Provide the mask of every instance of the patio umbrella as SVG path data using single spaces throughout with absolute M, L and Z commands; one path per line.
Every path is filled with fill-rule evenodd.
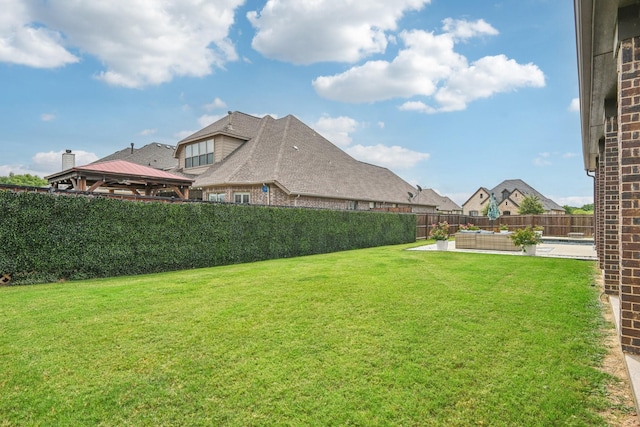
M 491 227 L 493 230 L 493 224 L 494 222 L 500 215 L 498 204 L 496 199 L 495 198 L 494 193 L 491 193 L 491 194 L 488 211 L 487 214 L 488 217 L 491 221 Z

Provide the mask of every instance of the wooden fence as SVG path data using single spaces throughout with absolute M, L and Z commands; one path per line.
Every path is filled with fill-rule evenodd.
M 529 226 L 540 226 L 544 228 L 544 235 L 551 236 L 566 237 L 571 233 L 581 233 L 586 237 L 593 237 L 594 223 L 594 215 L 519 215 L 501 216 L 492 223 L 487 217 L 482 217 L 452 214 L 417 214 L 417 239 L 426 239 L 428 236 L 433 224 L 446 221 L 450 226 L 449 232 L 453 234 L 457 231 L 460 225 L 471 224 L 475 225 L 484 230 L 492 230 L 497 231 L 499 224 L 505 224 L 512 230 Z

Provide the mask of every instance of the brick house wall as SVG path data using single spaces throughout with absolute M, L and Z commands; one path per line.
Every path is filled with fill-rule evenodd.
M 618 295 L 619 289 L 619 182 L 620 178 L 619 173 L 618 126 L 617 112 L 609 108 L 605 124 L 605 131 L 604 156 L 601 171 L 604 184 L 601 200 L 603 216 L 601 226 L 602 230 L 599 242 L 599 259 L 604 272 L 604 285 L 606 294 Z
M 640 36 L 621 40 L 618 55 L 618 99 L 620 166 L 621 175 L 619 196 L 620 200 L 620 292 L 621 314 L 621 343 L 623 351 L 640 355 Z M 619 14 L 619 26 L 636 24 L 638 10 L 634 10 L 635 20 Z
M 436 210 L 423 207 L 417 207 L 407 204 L 399 204 L 324 198 L 305 196 L 290 195 L 281 190 L 277 185 L 269 184 L 265 193 L 262 185 L 217 187 L 211 187 L 203 190 L 203 200 L 209 200 L 209 194 L 225 194 L 225 202 L 234 202 L 234 195 L 237 193 L 249 193 L 249 204 L 258 205 L 262 205 L 327 209 L 342 210 L 354 210 L 367 211 L 375 209 L 394 208 L 410 208 L 413 212 L 420 213 L 432 213 Z

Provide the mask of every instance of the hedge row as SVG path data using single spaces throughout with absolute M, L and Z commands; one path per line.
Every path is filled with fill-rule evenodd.
M 167 203 L 140 203 L 100 197 L 74 197 L 36 193 L 15 193 L 0 190 L 0 275 L 9 274 L 13 285 L 159 272 L 330 252 L 415 241 L 416 220 L 414 215 L 383 213 L 300 209 L 200 203 L 171 204 Z

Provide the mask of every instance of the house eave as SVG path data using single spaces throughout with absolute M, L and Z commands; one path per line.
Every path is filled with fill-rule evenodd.
M 588 172 L 596 169 L 600 142 L 604 137 L 605 107 L 607 100 L 616 100 L 617 82 L 616 59 L 615 55 L 617 42 L 616 38 L 618 9 L 633 4 L 635 0 L 574 0 L 574 13 L 576 32 L 577 64 L 579 85 L 581 130 L 584 167 Z

